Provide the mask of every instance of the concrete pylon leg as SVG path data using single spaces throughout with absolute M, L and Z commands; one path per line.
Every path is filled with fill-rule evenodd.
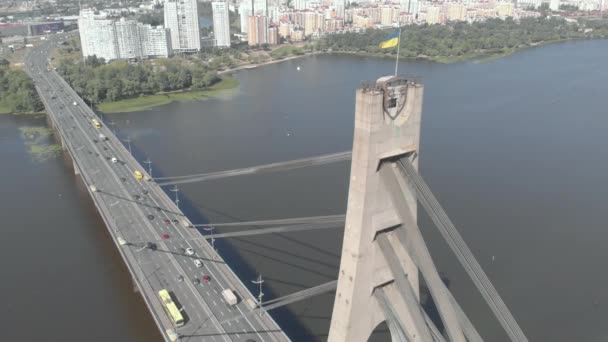
M 394 209 L 389 195 L 378 172 L 382 160 L 418 151 L 423 89 L 421 84 L 396 77 L 383 77 L 373 85 L 361 87 L 356 94 L 355 128 L 348 202 L 341 262 L 328 342 L 365 342 L 377 325 L 386 320 L 385 314 L 373 295 L 374 289 L 395 281 L 375 238 L 378 232 L 401 224 L 399 216 Z M 398 305 L 396 315 L 401 319 L 413 341 L 423 341 L 419 329 L 411 318 L 412 313 L 406 305 Z M 398 256 L 418 301 L 418 270 L 406 253 Z M 404 193 L 412 217 L 416 217 L 416 193 Z

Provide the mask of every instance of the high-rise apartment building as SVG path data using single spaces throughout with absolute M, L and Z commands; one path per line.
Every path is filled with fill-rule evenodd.
M 397 23 L 399 18 L 399 9 L 391 6 L 383 6 L 385 7 L 381 7 L 381 17 L 380 24 L 388 26 L 390 26 Z
M 427 12 L 426 21 L 429 25 L 436 24 L 440 23 L 440 14 L 441 8 L 438 6 L 428 6 L 426 10 Z
M 239 9 L 238 9 L 240 17 L 241 31 L 243 33 L 248 33 L 248 25 L 249 17 L 253 15 L 257 15 L 268 16 L 267 10 L 269 12 L 268 0 L 242 0 L 239 5 Z
M 344 18 L 345 14 L 345 0 L 334 0 L 334 5 L 336 13 L 336 17 L 339 18 Z
M 230 47 L 231 44 L 230 39 L 230 29 L 229 14 L 228 3 L 221 1 L 212 1 L 213 21 L 214 35 L 217 47 Z
M 105 16 L 95 15 L 95 11 L 91 9 L 87 9 L 80 12 L 78 23 L 81 42 L 81 46 L 83 57 L 91 56 L 95 55 L 99 58 L 103 58 L 107 61 L 119 58 L 118 53 L 117 44 L 115 44 L 115 33 L 114 20 L 106 19 Z
M 267 37 L 268 29 L 268 25 L 267 18 L 264 16 L 255 15 L 257 16 L 250 16 L 248 22 L 248 45 L 253 46 L 257 45 L 268 44 L 268 35 Z
M 123 58 L 127 59 L 134 58 L 139 58 L 143 57 L 142 45 L 140 41 L 140 37 L 137 22 L 133 20 L 127 20 L 122 18 L 114 23 L 115 29 L 115 36 L 119 54 L 118 58 Z
M 154 27 L 136 22 L 135 20 L 128 20 L 123 18 L 119 20 L 111 19 L 107 19 L 105 15 L 96 15 L 94 10 L 84 10 L 80 12 L 79 23 L 79 30 L 83 57 L 94 56 L 110 61 L 116 59 L 144 58 L 145 57 L 167 57 L 172 54 L 171 49 L 170 38 L 165 28 L 161 27 Z
M 420 5 L 419 0 L 400 0 L 400 4 L 401 10 L 407 12 L 405 13 L 418 14 L 420 10 Z
M 447 3 L 446 17 L 448 21 L 461 21 L 465 20 L 466 14 L 466 9 L 464 4 L 460 3 Z
M 200 31 L 198 17 L 197 0 L 166 0 L 164 4 L 164 19 L 165 25 L 169 30 L 171 38 L 172 49 L 176 52 L 192 52 L 199 51 L 201 46 L 200 39 Z
M 277 27 L 269 27 L 268 30 L 268 44 L 271 45 L 275 45 L 279 44 L 280 40 L 278 29 Z
M 161 26 L 156 27 L 149 25 L 140 24 L 138 25 L 140 36 L 140 40 L 144 56 L 151 57 L 167 57 L 173 54 L 172 53 L 170 38 L 170 35 L 167 29 Z
M 550 0 L 549 4 L 549 8 L 553 11 L 555 11 L 559 10 L 560 4 L 560 0 Z
M 500 2 L 496 4 L 497 14 L 501 18 L 514 16 L 513 15 L 514 11 L 514 7 L 513 3 L 509 2 Z

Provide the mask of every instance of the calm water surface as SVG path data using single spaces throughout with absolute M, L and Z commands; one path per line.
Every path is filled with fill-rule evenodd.
M 608 123 L 605 95 L 607 72 L 608 41 L 584 41 L 534 48 L 488 63 L 435 64 L 424 62 L 403 62 L 400 71 L 422 77 L 425 85 L 420 170 L 531 341 L 607 341 L 608 297 L 605 261 L 608 257 L 605 202 L 608 159 L 605 140 Z M 16 292 L 9 300 L 9 318 L 0 320 L 10 328 L 36 324 L 63 341 L 86 333 L 115 334 L 104 340 L 155 340 L 155 330 L 122 265 L 90 203 L 60 159 L 34 165 L 27 157 L 16 128 L 29 123 L 8 116 L 0 119 L 0 132 L 9 139 L 0 141 L 2 166 L 5 194 L 2 207 L 6 240 L 12 242 L 1 251 L 8 272 L 4 290 Z M 151 158 L 155 175 L 176 175 L 215 171 L 348 150 L 352 143 L 355 88 L 364 80 L 373 80 L 394 70 L 393 61 L 349 56 L 317 56 L 237 73 L 241 87 L 222 98 L 193 103 L 175 103 L 142 113 L 110 114 L 122 137 L 131 136 L 135 153 L 140 160 Z M 197 222 L 267 219 L 344 213 L 346 205 L 349 165 L 345 163 L 315 168 L 184 185 L 180 192 L 186 212 Z M 260 273 L 264 275 L 266 300 L 336 279 L 342 235 L 338 229 L 226 240 L 216 244 L 246 282 Z M 421 225 L 439 269 L 448 276 L 453 293 L 487 341 L 507 340 L 462 269 L 427 219 L 421 216 Z M 275 313 L 275 317 L 296 341 L 323 340 L 327 335 L 333 299 L 329 294 Z M 53 315 L 59 304 L 78 324 L 60 324 L 65 317 Z M 15 329 L 16 333 L 31 334 L 35 331 Z M 116 325 L 114 332 L 103 328 Z
M 31 156 L 18 128 L 46 126 L 46 119 L 21 116 L 0 115 L 0 199 L 1 237 L 0 262 L 2 269 L 0 288 L 3 308 L 0 312 L 1 341 L 125 341 L 160 341 L 161 337 L 142 299 L 136 292 L 127 270 L 106 231 L 105 226 L 97 214 L 85 188 L 72 172 L 70 163 L 61 158 L 38 162 Z

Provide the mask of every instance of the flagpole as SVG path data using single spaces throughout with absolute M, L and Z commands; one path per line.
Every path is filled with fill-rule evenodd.
M 398 70 L 399 56 L 400 47 L 401 39 L 400 41 L 401 34 L 401 30 L 400 21 L 399 23 L 399 35 L 398 39 L 397 52 L 395 68 L 395 76 L 399 75 L 398 74 Z

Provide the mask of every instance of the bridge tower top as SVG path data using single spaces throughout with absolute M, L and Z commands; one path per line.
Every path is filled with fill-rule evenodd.
M 384 321 L 388 323 L 393 339 L 400 335 L 410 341 L 429 341 L 429 331 L 420 331 L 419 326 L 424 324 L 419 306 L 418 270 L 407 250 L 402 245 L 396 244 L 390 256 L 386 255 L 384 243 L 394 244 L 396 240 L 384 233 L 403 224 L 398 211 L 391 199 L 390 189 L 382 179 L 381 170 L 386 161 L 410 155 L 415 155 L 419 148 L 423 85 L 418 81 L 400 77 L 387 76 L 379 78 L 374 84 L 364 84 L 356 91 L 355 125 L 350 181 L 343 248 L 336 295 L 329 337 L 329 341 L 366 341 L 377 325 Z M 407 206 L 405 212 L 411 221 L 416 221 L 416 193 L 404 184 L 403 197 Z M 389 264 L 397 265 L 400 269 L 392 270 Z M 406 325 L 402 328 L 397 328 L 398 321 Z M 388 311 L 386 306 L 389 302 L 392 309 Z

